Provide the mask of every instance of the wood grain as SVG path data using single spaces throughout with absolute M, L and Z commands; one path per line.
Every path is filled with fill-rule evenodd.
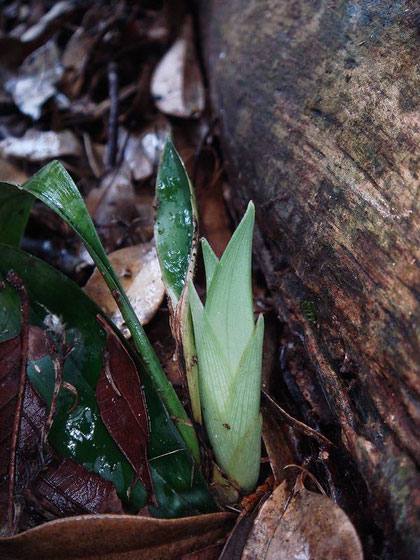
M 410 1 L 250 0 L 200 0 L 198 6 L 212 105 L 218 116 L 230 182 L 232 210 L 240 215 L 251 197 L 257 205 L 256 256 L 273 293 L 278 312 L 301 337 L 317 377 L 301 372 L 295 382 L 301 389 L 303 414 L 312 415 L 337 428 L 336 441 L 354 463 L 361 480 L 367 485 L 368 500 L 374 510 L 375 522 L 392 540 L 396 556 L 409 558 L 419 546 L 415 517 L 418 505 L 419 421 L 419 248 L 420 234 L 418 162 L 419 123 L 418 102 L 419 79 L 416 73 L 415 3 Z M 316 410 L 317 390 L 327 408 Z

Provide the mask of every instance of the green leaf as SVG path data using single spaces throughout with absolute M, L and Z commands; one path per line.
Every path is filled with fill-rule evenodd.
M 119 307 L 146 369 L 172 416 L 178 419 L 177 424 L 178 429 L 196 459 L 199 460 L 199 449 L 196 435 L 172 385 L 168 380 L 150 343 L 118 279 L 109 262 L 95 229 L 84 202 L 75 184 L 63 166 L 58 161 L 54 161 L 43 168 L 20 187 L 22 189 L 40 199 L 62 217 L 74 230 L 79 235 L 100 271 Z
M 219 262 L 219 260 L 210 246 L 207 240 L 203 238 L 201 241 L 206 277 L 206 285 L 208 290 L 212 281 L 215 271 Z
M 131 467 L 107 431 L 100 417 L 94 394 L 103 364 L 102 354 L 106 343 L 106 337 L 96 318 L 100 310 L 96 305 L 78 286 L 61 274 L 41 261 L 16 248 L 0 245 L 0 274 L 4 279 L 11 268 L 24 280 L 30 301 L 30 324 L 46 329 L 45 317 L 54 315 L 65 325 L 67 341 L 74 343 L 74 348 L 65 362 L 63 379 L 76 387 L 79 397 L 79 405 L 73 412 L 67 413 L 74 401 L 74 395 L 62 389 L 58 402 L 58 413 L 50 433 L 50 442 L 61 454 L 72 458 L 114 483 L 121 498 L 135 509 L 141 507 L 145 498 L 145 491 L 140 482 L 130 491 L 133 474 Z M 144 388 L 151 428 L 148 455 L 158 506 L 150 507 L 152 515 L 163 517 L 176 517 L 214 510 L 214 504 L 209 492 L 192 458 L 141 363 L 137 361 Z M 16 292 L 8 285 L 0 291 L 0 340 L 6 340 L 16 335 L 20 328 L 20 305 Z M 54 372 L 49 355 L 28 364 L 28 375 L 37 390 L 46 401 L 50 403 L 54 382 Z M 119 335 L 129 353 L 131 346 Z
M 23 191 L 14 185 L 0 181 L 0 242 L 15 246 L 19 246 L 34 201 L 34 197 Z
M 159 165 L 156 184 L 156 203 L 155 238 L 163 280 L 174 311 L 184 288 L 188 272 L 192 273 L 195 263 L 196 242 L 193 241 L 197 231 L 197 215 L 192 187 L 183 163 L 174 146 L 171 138 L 169 135 Z
M 172 316 L 171 328 L 179 350 L 181 365 L 185 370 L 193 414 L 196 421 L 201 423 L 201 410 L 198 385 L 198 371 L 192 324 L 186 285 L 193 278 L 196 258 L 198 227 L 197 212 L 193 189 L 182 161 L 173 144 L 169 135 L 159 165 L 156 184 L 156 215 L 154 233 L 162 276 L 168 298 Z
M 194 331 L 199 361 L 199 383 L 203 409 L 205 419 L 207 414 L 211 414 L 213 409 L 216 408 L 220 411 L 225 411 L 228 401 L 228 392 L 232 379 L 232 373 L 216 336 L 206 317 L 203 306 L 195 289 L 191 282 L 189 288 L 190 303 L 194 327 Z M 212 432 L 208 430 L 210 439 Z
M 247 210 L 231 239 L 223 255 L 215 268 L 207 294 L 205 313 L 217 337 L 232 371 L 236 370 L 250 336 L 254 329 L 254 322 L 251 275 L 252 242 L 255 210 L 252 202 L 250 202 Z
M 191 282 L 189 286 L 190 301 L 198 358 L 200 395 L 206 429 L 219 466 L 246 491 L 251 491 L 255 485 L 259 475 L 261 451 L 261 427 L 260 400 L 264 322 L 261 315 L 255 327 L 254 322 L 251 276 L 252 243 L 255 207 L 251 203 L 219 262 L 207 242 L 203 241 L 203 254 L 206 268 L 207 298 L 204 308 Z

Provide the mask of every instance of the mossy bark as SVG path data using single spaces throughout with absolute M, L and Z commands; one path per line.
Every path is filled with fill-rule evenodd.
M 415 33 L 415 1 L 326 0 L 199 0 L 197 6 L 212 103 L 220 123 L 222 140 L 232 192 L 232 208 L 241 215 L 249 199 L 256 201 L 256 254 L 273 294 L 278 312 L 302 339 L 314 370 L 290 372 L 299 393 L 301 414 L 326 428 L 336 427 L 335 441 L 354 465 L 354 471 L 366 487 L 367 498 L 376 523 L 384 532 L 396 557 L 414 557 L 419 545 L 415 520 L 419 499 L 419 405 L 419 239 L 418 162 L 415 151 L 419 140 L 418 101 L 419 81 L 415 69 L 417 41 Z

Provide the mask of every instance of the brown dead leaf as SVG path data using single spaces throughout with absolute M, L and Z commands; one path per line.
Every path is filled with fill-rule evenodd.
M 200 69 L 198 63 L 193 38 L 193 25 L 190 15 L 185 22 L 179 37 L 157 66 L 153 74 L 151 82 L 151 93 L 159 110 L 170 115 L 187 118 L 200 115 L 204 109 L 205 101 L 205 92 Z
M 63 69 L 60 62 L 60 54 L 54 39 L 51 39 L 28 56 L 19 68 L 18 75 L 9 79 L 4 86 L 12 95 L 15 103 L 23 114 L 29 115 L 32 119 L 37 120 L 41 117 L 41 112 L 43 104 L 57 92 L 55 85 L 61 78 L 63 74 Z
M 0 142 L 0 154 L 7 157 L 11 157 L 38 162 L 66 155 L 76 156 L 81 154 L 82 149 L 81 144 L 75 135 L 69 130 L 65 130 L 58 132 L 51 131 L 45 132 L 32 129 L 28 129 L 24 136 L 19 138 L 13 137 L 6 138 Z
M 224 537 L 231 527 L 235 519 L 235 515 L 228 513 L 217 513 L 180 519 L 168 520 L 126 515 L 87 515 L 52 521 L 13 537 L 0 539 L 0 557 L 4 560 L 14 560 L 18 558 L 28 560 L 54 560 L 61 558 L 72 560 L 83 558 L 90 560 L 137 560 L 141 558 L 145 560 L 176 560 L 188 553 L 205 547 Z
M 32 506 L 48 520 L 87 513 L 123 513 L 122 506 L 113 484 L 94 473 L 89 471 L 71 459 L 66 458 L 62 460 L 55 460 L 39 473 L 24 492 L 27 504 Z
M 151 320 L 162 302 L 164 295 L 164 286 L 161 279 L 161 273 L 154 244 L 147 243 L 131 247 L 123 248 L 112 253 L 108 256 L 112 266 L 119 278 L 141 323 L 146 324 Z M 84 290 L 103 310 L 123 332 L 126 336 L 130 336 L 118 307 L 99 271 L 95 269 Z
M 143 180 L 151 176 L 157 167 L 161 154 L 163 150 L 169 129 L 169 126 L 165 119 L 158 119 L 153 126 L 150 126 L 138 133 L 131 133 L 126 141 L 127 132 L 122 128 L 119 136 L 121 145 L 124 150 L 123 154 L 124 160 L 130 169 L 135 181 Z
M 362 560 L 363 556 L 361 544 L 353 525 L 342 509 L 325 495 L 319 494 L 307 490 L 303 486 L 291 497 L 284 481 L 263 505 L 255 522 L 244 549 L 242 559 L 249 560 Z
M 124 237 L 127 231 L 128 225 L 137 217 L 134 188 L 131 180 L 131 172 L 127 165 L 123 165 L 117 170 L 111 172 L 104 177 L 99 188 L 95 188 L 90 191 L 86 199 L 86 204 L 92 218 L 98 230 L 98 232 L 107 252 L 113 251 L 118 245 Z
M 21 184 L 25 182 L 30 176 L 21 169 L 14 165 L 10 162 L 0 157 L 0 181 L 2 181 L 17 184 Z

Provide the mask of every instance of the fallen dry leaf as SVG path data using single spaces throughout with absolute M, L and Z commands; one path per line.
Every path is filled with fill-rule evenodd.
M 49 131 L 45 132 L 32 129 L 28 129 L 23 137 L 10 137 L 5 139 L 0 142 L 0 154 L 7 157 L 11 157 L 38 162 L 66 155 L 76 156 L 81 154 L 82 149 L 79 141 L 75 135 L 69 130 L 64 130 L 59 132 Z
M 228 513 L 216 513 L 180 519 L 168 520 L 126 515 L 88 515 L 56 520 L 15 536 L 0 539 L 0 557 L 4 560 L 16 560 L 16 558 L 28 560 L 55 560 L 59 558 L 74 560 L 82 558 L 90 560 L 137 560 L 141 558 L 145 560 L 177 560 L 185 554 L 205 547 L 224 537 L 234 523 L 235 515 Z
M 131 177 L 131 172 L 127 165 L 123 164 L 118 170 L 108 173 L 103 179 L 99 188 L 95 188 L 90 191 L 86 199 L 86 204 L 90 214 L 96 226 L 102 242 L 107 252 L 113 251 L 125 236 L 128 226 L 137 216 L 135 201 L 135 195 Z
M 150 494 L 152 490 L 152 484 L 147 457 L 147 446 L 149 438 L 149 421 L 140 379 L 135 365 L 128 353 L 117 336 L 108 325 L 105 320 L 98 316 L 99 320 L 107 335 L 107 344 L 103 368 L 97 386 L 95 395 L 103 422 L 114 440 L 133 468 L 135 475 L 133 485 L 139 478 Z
M 161 154 L 163 150 L 169 129 L 166 121 L 159 121 L 153 126 L 151 126 L 139 133 L 135 134 L 130 134 L 126 142 L 127 132 L 122 129 L 119 136 L 121 146 L 124 150 L 124 160 L 130 169 L 135 181 L 143 180 L 151 176 L 158 165 Z
M 326 496 L 306 490 L 303 486 L 289 500 L 290 494 L 284 481 L 263 505 L 258 515 L 243 551 L 242 560 L 362 560 L 363 556 L 361 544 L 353 525 L 342 509 Z
M 164 297 L 164 286 L 161 279 L 161 273 L 154 244 L 148 243 L 121 249 L 108 255 L 109 260 L 129 298 L 140 321 L 143 325 L 148 323 L 157 311 Z M 128 337 L 129 332 L 117 305 L 99 271 L 95 269 L 84 290 L 103 310 L 124 333 Z
M 204 108 L 205 102 L 205 92 L 200 69 L 198 63 L 193 38 L 193 27 L 192 20 L 189 16 L 185 22 L 179 37 L 157 66 L 153 74 L 151 82 L 151 93 L 159 110 L 170 115 L 187 118 L 200 115 Z
M 94 473 L 89 471 L 71 459 L 66 458 L 62 460 L 55 460 L 40 472 L 25 491 L 26 502 L 34 507 L 43 514 L 46 520 L 88 513 L 123 513 L 121 502 L 117 495 L 113 484 Z
M 41 117 L 42 105 L 57 92 L 55 85 L 61 78 L 63 74 L 63 69 L 60 62 L 60 54 L 54 39 L 52 39 L 30 54 L 23 62 L 19 69 L 17 76 L 11 78 L 6 82 L 5 87 L 12 95 L 15 103 L 23 114 L 29 115 L 32 119 L 37 120 Z
M 8 182 L 15 184 L 21 184 L 25 182 L 30 176 L 21 169 L 14 165 L 10 162 L 0 157 L 0 181 Z

